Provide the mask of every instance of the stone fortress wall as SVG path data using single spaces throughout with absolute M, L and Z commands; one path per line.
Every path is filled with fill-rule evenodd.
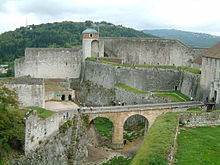
M 82 52 L 81 47 L 76 47 L 74 48 L 27 48 L 25 51 L 25 58 L 17 59 L 15 61 L 15 77 L 28 76 L 35 78 L 79 78 L 81 70 Z
M 202 60 L 203 65 L 202 66 L 202 71 L 200 84 L 204 94 L 204 97 L 209 96 L 210 99 L 216 97 L 216 101 L 218 103 L 220 103 L 220 90 L 218 80 L 219 82 L 220 76 L 220 60 L 215 58 L 211 58 L 203 57 Z M 216 93 L 213 91 L 218 91 L 216 96 L 215 95 L 214 93 Z
M 56 134 L 59 130 L 60 126 L 66 122 L 68 120 L 72 119 L 74 115 L 72 111 L 65 111 L 58 113 L 56 113 L 49 117 L 45 119 L 40 119 L 37 115 L 36 111 L 29 111 L 30 115 L 26 118 L 25 123 L 25 152 L 27 153 L 31 151 L 33 151 L 38 147 L 40 143 L 46 140 L 50 137 Z
M 45 103 L 44 99 L 45 95 L 45 90 L 44 83 L 43 79 L 29 78 L 16 78 L 12 79 L 1 79 L 0 81 L 4 83 L 5 83 L 6 87 L 7 87 L 10 89 L 15 90 L 18 96 L 19 104 L 20 102 L 20 107 L 34 106 L 45 107 Z
M 133 64 L 137 64 L 160 65 L 167 65 L 186 66 L 190 67 L 192 65 L 192 61 L 197 57 L 203 54 L 207 49 L 205 48 L 195 48 L 188 46 L 177 40 L 171 39 L 164 39 L 132 38 L 100 38 L 99 41 L 104 43 L 104 52 L 105 52 L 104 56 L 113 57 L 118 57 L 123 59 L 123 63 Z
M 115 88 L 115 84 L 122 83 L 137 89 L 145 91 L 174 91 L 175 89 L 179 90 L 183 93 L 194 98 L 196 98 L 197 89 L 199 84 L 200 75 L 186 72 L 175 69 L 171 69 L 149 68 L 139 68 L 121 67 L 86 61 L 85 78 L 83 79 L 88 80 L 94 83 L 102 86 L 105 88 Z

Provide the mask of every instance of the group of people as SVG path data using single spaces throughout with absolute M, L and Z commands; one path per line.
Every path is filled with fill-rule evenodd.
M 120 106 L 124 106 L 125 104 L 125 102 L 124 101 L 120 101 L 116 102 L 118 101 L 113 101 L 113 106 L 118 106 L 116 105 Z
M 88 109 L 89 109 L 91 113 L 94 109 L 92 106 L 88 108 L 84 107 L 80 107 L 77 109 L 78 113 L 84 112 Z

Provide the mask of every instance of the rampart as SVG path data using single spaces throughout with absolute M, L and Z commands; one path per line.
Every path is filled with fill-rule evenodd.
M 220 113 L 217 113 L 214 112 L 210 113 L 198 113 L 182 114 L 180 116 L 180 124 L 181 124 L 188 127 L 205 126 L 213 126 L 220 125 Z
M 19 78 L 1 79 L 0 81 L 4 83 L 9 89 L 15 90 L 18 96 L 18 99 L 20 103 L 20 107 L 34 106 L 45 107 L 45 103 L 44 99 L 45 95 L 45 90 L 44 83 L 43 79 L 29 78 L 22 77 L 24 78 Z
M 49 117 L 45 119 L 43 119 L 39 118 L 37 113 L 38 112 L 34 111 L 29 113 L 31 114 L 27 117 L 25 125 L 25 153 L 27 153 L 34 150 L 39 147 L 39 144 L 44 141 L 48 139 L 49 137 L 53 136 L 58 133 L 60 126 L 65 122 L 73 118 L 73 111 L 64 111 L 60 113 L 56 113 Z
M 152 39 L 144 38 L 99 38 L 100 42 L 104 42 L 104 48 L 105 56 L 122 58 L 124 63 L 134 64 L 165 65 L 187 66 L 191 66 L 193 60 L 207 50 L 206 48 L 196 48 L 190 47 L 177 40 L 169 39 L 156 39 L 150 38 Z
M 105 64 L 86 61 L 85 79 L 102 86 L 106 88 L 114 88 L 116 83 L 122 83 L 137 89 L 147 91 L 172 91 L 176 89 L 189 96 L 194 96 L 196 92 L 200 75 L 194 74 L 179 70 L 175 69 L 148 68 L 143 68 L 125 67 L 109 65 Z
M 25 58 L 17 59 L 15 61 L 15 77 L 28 76 L 28 75 L 34 78 L 67 78 L 65 77 L 72 78 L 79 78 L 81 69 L 82 53 L 81 47 L 76 47 L 74 48 L 27 48 L 25 51 Z

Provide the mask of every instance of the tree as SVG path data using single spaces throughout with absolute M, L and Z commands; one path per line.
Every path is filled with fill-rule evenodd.
M 6 107 L 10 106 L 17 107 L 18 107 L 18 103 L 17 96 L 16 92 L 13 90 L 8 89 L 5 85 L 1 83 L 0 86 L 0 108 L 4 110 L 6 110 Z

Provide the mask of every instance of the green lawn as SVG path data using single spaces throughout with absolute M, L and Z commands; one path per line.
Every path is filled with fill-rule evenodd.
M 220 137 L 219 139 L 220 133 L 220 126 L 216 127 L 203 127 L 189 128 L 183 129 L 181 130 L 177 140 L 178 144 L 178 149 L 176 155 L 177 163 L 174 164 L 177 165 L 219 165 L 220 163 Z
M 190 98 L 182 93 L 178 91 L 144 91 L 134 88 L 131 87 L 125 84 L 119 83 L 117 84 L 116 85 L 116 86 L 124 89 L 130 92 L 132 92 L 138 94 L 147 94 L 152 93 L 154 96 L 166 98 L 172 101 L 173 102 L 179 102 L 190 101 Z
M 29 107 L 25 107 L 28 109 L 36 110 L 38 113 L 38 117 L 42 119 L 45 119 L 50 116 L 54 114 L 55 112 L 48 110 L 45 109 L 40 107 L 35 106 L 31 106 Z
M 173 139 L 176 132 L 176 128 L 178 124 L 178 117 L 176 113 L 169 113 L 158 116 L 157 118 L 148 132 L 144 138 L 144 139 L 137 153 L 132 161 L 131 165 L 168 165 L 167 161 L 167 155 L 169 154 L 171 146 L 173 145 Z

